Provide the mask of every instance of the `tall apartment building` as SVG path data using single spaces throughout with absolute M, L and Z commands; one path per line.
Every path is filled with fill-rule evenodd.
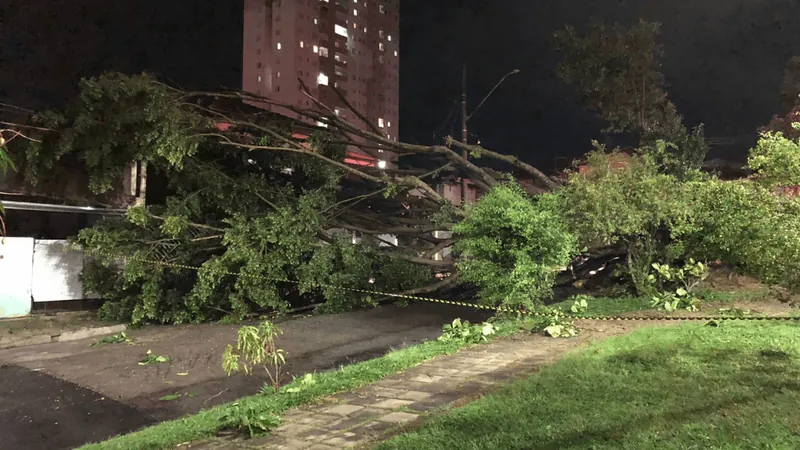
M 387 138 L 397 140 L 399 127 L 399 0 L 245 0 L 243 58 L 243 90 L 269 98 L 276 102 L 303 108 L 313 108 L 313 102 L 299 90 L 300 78 L 313 96 L 336 113 L 364 129 L 369 127 L 349 111 L 334 88 Z M 390 161 L 391 157 L 378 155 L 379 161 Z M 276 110 L 275 112 L 293 116 L 288 110 Z M 387 162 L 379 162 L 382 167 Z

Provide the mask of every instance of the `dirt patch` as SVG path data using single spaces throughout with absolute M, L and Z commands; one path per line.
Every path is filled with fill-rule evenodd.
M 733 268 L 723 266 L 712 269 L 708 277 L 703 284 L 706 286 L 718 291 L 727 292 L 746 291 L 750 292 L 759 291 L 766 288 L 765 286 L 753 278 L 738 274 Z
M 67 450 L 81 445 L 88 441 L 99 441 L 155 423 L 153 419 L 130 406 L 110 399 L 93 391 L 37 371 L 33 371 L 17 366 L 0 366 L 0 377 L 3 381 L 3 388 L 0 392 L 0 433 L 3 437 L 2 448 L 33 450 Z

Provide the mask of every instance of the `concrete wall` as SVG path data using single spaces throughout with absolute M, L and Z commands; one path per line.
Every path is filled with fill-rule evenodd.
M 0 238 L 0 318 L 24 316 L 30 313 L 31 307 L 32 271 L 34 242 L 34 238 Z
M 97 297 L 83 292 L 79 276 L 82 271 L 86 257 L 81 251 L 70 249 L 66 240 L 36 240 L 32 238 L 12 238 L 4 238 L 0 244 L 0 318 L 24 316 L 30 313 L 33 302 L 50 302 L 87 299 Z

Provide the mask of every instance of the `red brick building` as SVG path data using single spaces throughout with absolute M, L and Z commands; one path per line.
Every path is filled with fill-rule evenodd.
M 311 94 L 329 108 L 349 121 L 366 129 L 368 125 L 351 113 L 339 94 L 387 138 L 397 140 L 399 128 L 399 0 L 245 0 L 243 46 L 243 90 L 268 98 L 276 102 L 300 108 L 313 108 L 312 100 L 301 92 L 299 80 L 308 88 Z M 393 156 L 378 149 L 375 155 L 352 154 L 352 159 L 359 164 L 376 159 L 379 166 L 391 161 Z M 276 112 L 291 117 L 300 118 L 283 108 L 271 108 Z M 257 105 L 269 110 L 269 105 Z

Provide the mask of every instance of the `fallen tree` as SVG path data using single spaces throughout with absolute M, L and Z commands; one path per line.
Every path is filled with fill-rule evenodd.
M 76 241 L 101 258 L 84 270 L 84 286 L 108 299 L 102 311 L 105 316 L 133 321 L 188 322 L 205 320 L 229 313 L 241 318 L 254 312 L 279 311 L 310 302 L 325 302 L 325 309 L 338 311 L 373 304 L 377 299 L 368 295 L 342 291 L 339 287 L 420 294 L 454 287 L 458 275 L 452 261 L 434 257 L 454 242 L 453 238 L 438 238 L 433 231 L 448 231 L 467 214 L 440 195 L 438 185 L 465 176 L 485 191 L 501 184 L 508 175 L 495 170 L 499 164 L 530 176 L 546 189 L 558 184 L 535 168 L 515 158 L 475 146 L 467 146 L 450 139 L 438 146 L 412 145 L 388 139 L 376 130 L 362 130 L 328 109 L 300 87 L 317 105 L 305 111 L 245 93 L 182 92 L 147 76 L 127 76 L 111 73 L 82 81 L 78 98 L 65 112 L 36 114 L 25 125 L 38 127 L 37 139 L 11 148 L 27 182 L 33 187 L 60 173 L 79 173 L 86 178 L 92 195 L 101 195 L 112 190 L 132 160 L 148 166 L 148 206 L 130 208 L 126 218 L 111 218 L 81 232 Z M 355 166 L 344 163 L 347 149 L 378 157 L 378 149 L 397 155 L 397 168 Z M 278 105 L 308 120 L 301 123 L 248 106 L 253 103 Z M 292 137 L 297 125 L 309 130 L 307 140 Z M 124 266 L 115 263 L 118 254 L 132 257 Z M 479 164 L 492 161 L 492 169 Z M 201 267 L 197 272 L 183 266 Z

